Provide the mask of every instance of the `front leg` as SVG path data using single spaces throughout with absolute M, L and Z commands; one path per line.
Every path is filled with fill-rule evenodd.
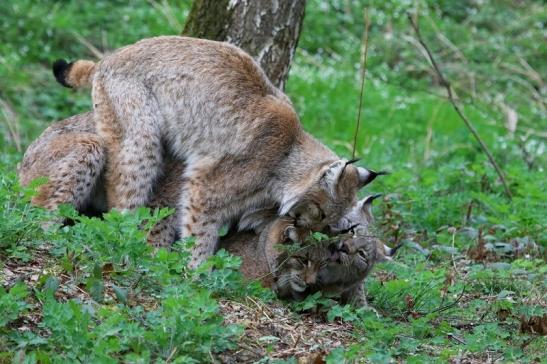
M 356 308 L 365 307 L 367 306 L 366 296 L 365 295 L 362 281 L 349 288 L 341 294 L 341 299 L 342 303 L 351 305 Z
M 177 234 L 177 225 L 180 220 L 176 213 L 175 213 L 161 220 L 152 228 L 147 237 L 148 243 L 157 248 L 166 248 L 171 246 L 175 242 Z
M 223 208 L 214 203 L 215 197 L 214 192 L 206 185 L 200 182 L 204 180 L 201 173 L 193 173 L 190 167 L 186 174 L 186 180 L 182 190 L 178 209 L 179 213 L 179 225 L 181 238 L 193 237 L 196 239 L 189 264 L 190 268 L 195 269 L 209 257 L 215 254 L 218 247 L 219 239 L 219 231 L 225 222 L 222 215 Z
M 218 232 L 223 225 L 218 223 L 218 218 L 204 213 L 198 209 L 191 208 L 181 216 L 181 237 L 184 238 L 192 236 L 196 238 L 189 265 L 190 268 L 195 269 L 205 261 L 209 257 L 215 254 L 218 248 L 219 238 Z
M 220 229 L 235 218 L 239 217 L 245 211 L 254 207 L 259 209 L 263 206 L 268 206 L 272 204 L 263 190 L 263 181 L 256 178 L 257 169 L 250 170 L 247 163 L 242 163 L 240 159 L 222 157 L 217 159 L 200 156 L 189 156 L 187 160 L 187 164 L 184 174 L 184 188 L 182 192 L 179 207 L 181 218 L 181 238 L 193 236 L 197 239 L 189 266 L 195 268 L 209 257 L 215 253 L 218 247 Z

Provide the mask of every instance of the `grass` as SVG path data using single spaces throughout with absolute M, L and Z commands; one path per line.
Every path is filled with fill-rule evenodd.
M 146 362 L 151 361 L 204 362 L 245 354 L 248 360 L 295 360 L 304 341 L 306 350 L 328 356 L 326 361 L 407 362 L 486 361 L 543 362 L 547 343 L 537 323 L 547 317 L 545 249 L 547 245 L 545 167 L 545 63 L 546 51 L 542 45 L 545 6 L 539 2 L 419 1 L 421 29 L 455 87 L 466 112 L 506 173 L 515 198 L 508 202 L 490 165 L 444 97 L 412 37 L 405 14 L 417 6 L 404 1 L 312 1 L 308 4 L 303 33 L 287 87 L 306 129 L 343 156 L 350 157 L 358 102 L 358 65 L 363 6 L 368 5 L 372 22 L 367 86 L 357 152 L 364 166 L 392 171 L 391 175 L 378 180 L 362 193 L 383 192 L 385 200 L 375 209 L 379 232 L 389 244 L 405 243 L 394 262 L 379 265 L 366 283 L 369 302 L 381 314 L 339 306 L 326 297 L 312 296 L 302 303 L 287 306 L 274 299 L 269 291 L 243 281 L 237 270 L 239 260 L 221 252 L 207 263 L 217 268 L 212 274 L 185 269 L 190 241 L 155 254 L 144 243 L 144 233 L 137 228 L 143 220 L 155 221 L 169 212 L 140 210 L 128 216 L 113 212 L 101 220 L 78 217 L 68 208 L 58 213 L 75 217 L 75 225 L 58 230 L 43 231 L 39 224 L 50 215 L 27 204 L 33 190 L 17 186 L 15 169 L 25 147 L 51 122 L 91 108 L 89 92 L 72 92 L 56 85 L 48 66 L 54 58 L 87 58 L 149 36 L 180 33 L 189 5 L 188 1 L 76 2 L 4 2 L 0 7 L 5 16 L 0 37 L 0 130 L 5 141 L 0 148 L 0 283 L 0 362 Z M 307 328 L 293 351 L 286 351 L 287 340 L 300 326 Z M 505 125 L 511 109 L 519 116 L 513 133 Z M 292 328 L 281 335 L 273 312 Z M 238 319 L 236 306 L 246 314 L 256 318 Z M 343 336 L 340 348 L 328 340 Z M 327 333 L 314 335 L 317 328 Z

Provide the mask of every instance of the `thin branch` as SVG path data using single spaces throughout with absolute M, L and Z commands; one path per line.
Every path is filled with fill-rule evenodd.
M 82 36 L 77 32 L 72 30 L 72 34 L 76 39 L 79 42 L 89 50 L 96 58 L 101 59 L 104 57 L 104 53 L 102 52 L 98 49 L 90 42 Z
M 463 112 L 456 101 L 450 82 L 446 79 L 429 48 L 421 36 L 420 30 L 416 20 L 408 12 L 407 16 L 415 32 L 419 42 L 424 49 L 433 68 L 436 73 L 440 83 L 446 90 L 448 95 L 448 98 L 454 109 L 471 133 L 474 136 L 478 143 L 497 173 L 504 188 L 506 194 L 509 199 L 513 197 L 505 179 L 503 172 L 496 162 L 488 148 L 479 135 L 477 131 Z
M 368 10 L 365 8 L 364 16 L 365 20 L 365 28 L 362 42 L 364 49 L 364 54 L 360 61 L 361 67 L 361 85 L 359 101 L 358 112 L 355 132 L 354 137 L 352 153 L 352 159 L 355 158 L 355 154 L 357 138 L 358 133 L 360 124 L 362 104 L 363 104 L 363 98 L 365 83 L 367 66 L 368 50 L 368 45 L 369 31 L 370 23 L 368 14 Z
M 17 151 L 22 153 L 21 139 L 19 123 L 17 122 L 17 118 L 15 113 L 9 104 L 0 97 L 0 112 L 4 115 L 3 120 L 4 118 L 8 131 L 8 135 L 15 145 Z
M 437 313 L 445 311 L 454 307 L 460 302 L 464 295 L 466 290 L 466 286 L 465 284 L 462 288 L 462 290 L 458 297 L 457 296 L 456 300 L 451 303 L 440 307 L 436 309 L 429 313 L 427 314 L 436 313 Z

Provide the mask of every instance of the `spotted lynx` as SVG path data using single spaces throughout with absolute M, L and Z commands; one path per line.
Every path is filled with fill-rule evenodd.
M 229 236 L 221 241 L 221 247 L 234 254 L 242 257 L 242 273 L 249 279 L 260 279 L 262 284 L 273 289 L 279 297 L 294 300 L 301 300 L 309 294 L 319 291 L 339 297 L 342 303 L 347 303 L 359 307 L 367 304 L 363 290 L 364 280 L 376 262 L 389 259 L 395 254 L 396 250 L 386 246 L 369 231 L 372 222 L 370 208 L 375 196 L 369 196 L 356 204 L 349 213 L 344 216 L 344 220 L 338 221 L 338 226 L 351 222 L 351 230 L 327 241 L 299 247 L 296 251 L 286 251 L 274 255 L 270 252 L 274 250 L 278 244 L 292 243 L 294 239 L 294 227 L 289 220 L 285 219 L 273 221 L 264 228 L 257 241 L 257 236 L 251 232 L 243 232 Z M 332 225 L 333 230 L 337 227 Z M 273 255 L 275 260 L 271 260 Z
M 348 303 L 358 307 L 366 305 L 366 301 L 363 289 L 363 282 L 376 262 L 390 259 L 396 252 L 398 248 L 390 248 L 382 243 L 371 231 L 371 225 L 373 221 L 371 210 L 372 203 L 378 195 L 367 197 L 360 201 L 342 218 L 336 223 L 329 227 L 331 231 L 336 231 L 341 234 L 332 238 L 327 241 L 305 246 L 295 253 L 278 255 L 276 259 L 276 280 L 274 285 L 279 296 L 297 299 L 301 299 L 311 293 L 318 291 L 339 296 L 342 303 Z M 285 240 L 292 240 L 289 225 L 285 230 Z M 275 238 L 265 239 L 270 246 L 275 243 Z M 269 230 L 265 228 L 264 235 Z
M 306 293 L 311 293 L 319 290 L 323 292 L 339 295 L 343 303 L 349 303 L 358 307 L 366 305 L 366 300 L 363 289 L 363 281 L 377 262 L 391 260 L 401 245 L 391 248 L 382 243 L 375 235 L 371 225 L 375 222 L 371 210 L 372 202 L 381 195 L 373 195 L 365 198 L 357 203 L 350 212 L 340 219 L 337 223 L 330 226 L 331 232 L 342 233 L 339 240 L 334 244 L 330 246 L 331 254 L 328 264 L 318 273 L 317 284 L 310 286 Z
M 64 203 L 73 205 L 77 210 L 84 212 L 89 210 L 102 211 L 106 210 L 103 194 L 97 187 L 99 185 L 105 162 L 104 148 L 102 142 L 95 132 L 92 113 L 83 113 L 53 124 L 44 131 L 27 149 L 18 171 L 19 178 L 22 185 L 26 185 L 33 180 L 42 176 L 48 177 L 48 182 L 40 187 L 37 194 L 31 201 L 36 205 L 53 210 Z
M 179 203 L 182 237 L 193 235 L 197 238 L 190 265 L 195 267 L 216 250 L 219 229 L 248 210 L 276 206 L 279 215 L 289 215 L 296 219 L 297 226 L 317 230 L 337 221 L 354 202 L 357 190 L 372 180 L 377 174 L 367 169 L 354 166 L 343 160 L 304 131 L 289 99 L 272 85 L 259 66 L 242 50 L 229 44 L 177 36 L 166 36 L 143 40 L 115 51 L 98 62 L 78 61 L 69 64 L 58 60 L 54 65 L 54 74 L 61 83 L 70 87 L 91 85 L 97 134 L 104 140 L 108 159 L 105 175 L 107 207 L 132 208 L 150 203 L 154 186 L 162 171 L 163 148 L 185 164 L 182 190 Z
M 40 176 L 49 176 L 49 182 L 41 188 L 35 203 L 41 206 L 57 206 L 62 203 L 72 204 L 80 211 L 91 211 L 95 213 L 106 211 L 103 197 L 101 171 L 89 172 L 89 160 L 93 160 L 92 166 L 103 166 L 103 149 L 93 132 L 93 121 L 90 113 L 85 113 L 53 124 L 27 149 L 18 172 L 23 185 Z M 332 257 L 339 249 L 331 244 L 309 246 L 290 256 L 284 255 L 280 256 L 275 248 L 275 244 L 302 239 L 295 235 L 294 219 L 280 218 L 267 225 L 259 236 L 252 232 L 234 233 L 221 240 L 220 247 L 242 257 L 243 261 L 241 270 L 248 279 L 260 279 L 265 286 L 272 287 L 280 297 L 293 299 L 301 298 L 311 289 L 332 292 L 333 280 L 343 286 L 354 286 L 360 274 L 343 276 L 343 262 L 333 261 Z M 151 204 L 154 208 L 172 206 L 181 190 L 182 164 L 166 162 L 167 171 L 158 181 Z M 371 216 L 366 207 L 370 198 L 358 202 L 356 206 L 336 224 L 332 225 L 329 229 L 340 232 L 346 225 L 353 228 L 357 225 L 368 227 Z M 149 240 L 156 245 L 165 246 L 173 242 L 177 234 L 177 216 L 171 216 L 161 221 L 152 231 Z M 354 268 L 348 267 L 350 271 L 359 271 L 360 266 L 356 264 Z M 86 148 L 90 144 L 94 145 L 93 149 Z M 81 180 L 87 176 L 93 176 L 88 179 Z M 326 281 L 324 290 L 322 280 Z

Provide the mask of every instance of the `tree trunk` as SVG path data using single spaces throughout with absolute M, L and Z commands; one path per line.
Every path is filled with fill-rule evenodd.
M 270 79 L 278 88 L 283 89 L 288 76 L 290 65 L 294 55 L 301 29 L 306 0 L 194 0 L 194 2 L 183 31 L 183 35 L 228 42 L 242 48 L 256 59 Z

